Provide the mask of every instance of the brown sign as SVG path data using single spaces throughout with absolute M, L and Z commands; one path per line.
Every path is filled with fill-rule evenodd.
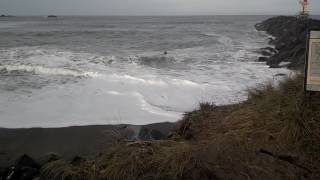
M 320 31 L 310 31 L 309 39 L 308 50 L 306 74 L 306 90 L 309 91 L 320 91 Z

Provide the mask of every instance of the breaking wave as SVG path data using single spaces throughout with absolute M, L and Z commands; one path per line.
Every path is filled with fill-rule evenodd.
M 166 85 L 166 82 L 162 81 L 163 80 L 153 79 L 145 79 L 128 75 L 124 74 L 126 75 L 124 75 L 113 74 L 109 76 L 111 80 L 118 81 L 122 81 L 126 82 L 135 83 L 155 85 Z
M 202 85 L 195 82 L 189 80 L 177 79 L 158 79 L 154 78 L 146 79 L 139 77 L 135 77 L 130 75 L 124 74 L 126 75 L 111 74 L 113 75 L 107 76 L 104 77 L 108 77 L 113 81 L 122 81 L 128 83 L 135 83 L 151 85 L 162 86 L 174 85 L 175 86 L 181 86 L 198 87 L 202 87 Z
M 146 111 L 150 113 L 159 115 L 164 116 L 177 118 L 179 117 L 178 113 L 176 113 L 170 112 L 159 107 L 152 105 L 146 100 L 142 94 L 137 92 L 134 92 L 129 95 L 131 95 L 137 98 L 138 98 L 141 103 L 141 108 Z
M 78 77 L 96 77 L 100 76 L 100 74 L 96 72 L 83 71 L 70 69 L 62 68 L 51 68 L 42 66 L 32 65 L 2 65 L 0 66 L 0 70 L 3 74 L 3 72 L 10 72 L 15 71 L 30 72 L 39 74 L 54 75 L 71 76 Z
M 214 32 L 206 32 L 208 33 L 203 33 L 203 35 L 208 36 L 219 36 Z

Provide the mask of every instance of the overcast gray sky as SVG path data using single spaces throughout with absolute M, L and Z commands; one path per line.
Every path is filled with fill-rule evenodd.
M 295 14 L 299 8 L 298 0 L 0 0 L 0 14 L 25 15 L 46 15 L 50 14 L 65 15 L 194 15 L 227 14 Z M 312 8 L 311 9 L 312 14 L 320 14 L 320 0 L 310 0 Z

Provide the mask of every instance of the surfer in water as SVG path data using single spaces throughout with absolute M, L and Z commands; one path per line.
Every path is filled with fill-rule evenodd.
M 164 51 L 164 55 L 167 55 L 169 53 L 166 51 Z

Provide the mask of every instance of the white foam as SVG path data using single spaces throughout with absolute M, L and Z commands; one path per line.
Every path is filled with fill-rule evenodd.
M 172 79 L 172 84 L 180 86 L 190 86 L 197 87 L 201 87 L 201 85 L 192 81 L 188 80 L 174 79 Z
M 222 36 L 218 38 L 218 41 L 224 45 L 227 46 L 232 46 L 233 45 L 233 41 L 230 37 L 224 36 Z
M 291 64 L 289 63 L 291 62 L 282 62 L 278 65 L 281 67 L 285 67 Z
M 100 76 L 99 73 L 95 72 L 84 71 L 76 70 L 61 68 L 50 68 L 41 66 L 31 65 L 26 65 L 20 64 L 22 65 L 4 65 L 0 66 L 0 69 L 8 71 L 21 71 L 32 72 L 41 74 L 52 75 L 74 76 L 77 77 L 98 77 Z
M 113 95 L 120 96 L 118 95 L 123 95 L 123 94 L 117 91 L 107 91 L 108 94 Z
M 132 96 L 136 98 L 140 103 L 141 109 L 149 113 L 161 116 L 169 117 L 170 118 L 174 118 L 178 119 L 179 118 L 181 114 L 176 112 L 171 112 L 160 108 L 156 106 L 150 104 L 141 93 L 137 92 L 121 93 L 117 91 L 107 91 L 107 95 L 108 94 L 116 96 Z
M 260 54 L 249 50 L 244 49 L 240 49 L 242 50 L 238 50 L 236 53 L 235 52 L 232 56 L 233 59 L 237 61 L 245 61 L 250 63 L 250 61 L 253 62 L 257 62 L 253 60 L 255 60 L 260 56 L 261 56 Z
M 209 36 L 216 36 L 218 35 L 214 32 L 206 32 L 208 33 L 203 33 L 204 35 Z
M 111 79 L 112 77 L 114 81 L 115 80 L 134 83 L 140 83 L 154 85 L 162 86 L 167 85 L 167 83 L 161 80 L 151 79 L 147 80 L 149 79 L 145 79 L 137 77 L 136 77 L 129 75 L 125 74 L 125 75 L 112 74 L 114 75 L 111 75 Z
M 172 112 L 166 111 L 158 107 L 150 105 L 145 99 L 143 95 L 142 94 L 137 92 L 132 92 L 131 95 L 139 99 L 141 103 L 141 108 L 146 111 L 150 113 L 158 115 L 167 117 L 174 118 L 178 119 L 180 117 L 180 113 Z

